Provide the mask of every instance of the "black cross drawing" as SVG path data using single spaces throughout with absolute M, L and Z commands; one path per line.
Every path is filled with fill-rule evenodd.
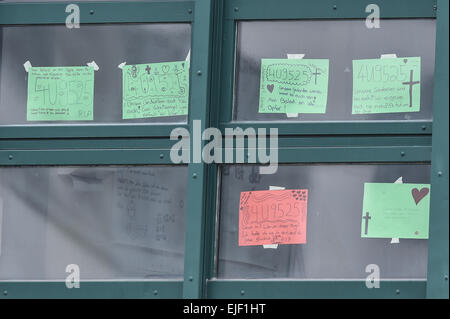
M 368 211 L 367 213 L 366 211 L 366 215 L 362 217 L 364 218 L 362 219 L 365 219 L 365 235 L 369 234 L 368 233 L 368 223 L 371 218 Z
M 320 72 L 319 74 L 317 67 L 315 73 L 311 73 L 315 76 L 315 84 L 317 84 L 317 76 L 321 74 Z
M 145 69 L 148 74 L 150 74 L 150 72 L 151 68 L 147 65 L 146 69 Z
M 418 84 L 421 82 L 419 81 L 413 81 L 413 70 L 410 70 L 410 81 L 408 82 L 404 82 L 401 84 L 405 85 L 409 85 L 409 89 L 410 103 L 410 107 L 412 107 L 412 93 L 413 85 Z

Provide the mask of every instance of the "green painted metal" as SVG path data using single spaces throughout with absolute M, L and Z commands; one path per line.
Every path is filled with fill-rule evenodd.
M 448 232 L 448 44 L 448 1 L 438 0 L 436 64 L 434 106 L 434 121 L 310 123 L 253 122 L 237 123 L 231 121 L 233 98 L 236 21 L 243 19 L 326 19 L 365 18 L 365 2 L 357 0 L 322 0 L 313 2 L 305 0 L 195 0 L 191 1 L 156 3 L 132 2 L 79 3 L 82 15 L 81 23 L 172 22 L 192 22 L 192 37 L 190 110 L 188 124 L 91 125 L 59 126 L 0 126 L 0 166 L 36 165 L 171 165 L 169 152 L 173 142 L 167 138 L 174 127 L 185 127 L 193 135 L 193 120 L 202 120 L 202 127 L 217 126 L 223 131 L 225 127 L 260 128 L 278 127 L 279 133 L 279 163 L 432 163 L 432 184 L 433 190 L 431 213 L 429 249 L 428 283 L 424 280 L 413 281 L 405 280 L 382 281 L 380 289 L 367 289 L 363 281 L 327 280 L 214 280 L 215 237 L 217 233 L 218 164 L 189 163 L 184 281 L 129 281 L 81 282 L 81 289 L 67 289 L 63 282 L 0 282 L 0 298 L 426 298 L 448 298 Z M 0 4 L 0 24 L 44 24 L 64 23 L 59 12 L 67 3 Z M 381 0 L 376 3 L 383 8 L 382 16 L 394 18 L 434 18 L 436 0 Z
M 183 293 L 183 298 L 203 298 L 205 285 L 204 270 L 204 248 L 205 234 L 204 230 L 205 220 L 207 188 L 207 166 L 204 162 L 196 163 L 194 146 L 193 142 L 191 157 L 193 163 L 189 164 L 188 179 L 188 193 L 187 198 L 185 256 L 184 271 L 185 271 Z M 193 137 L 193 121 L 200 120 L 202 130 L 209 126 L 210 93 L 212 65 L 211 55 L 212 47 L 212 24 L 213 0 L 196 0 L 195 17 L 193 22 L 192 43 L 190 86 L 190 111 L 189 115 L 190 133 Z M 199 143 L 200 147 L 206 143 Z
M 370 2 L 355 0 L 326 0 L 314 1 L 313 5 L 310 1 L 286 0 L 281 1 L 273 0 L 264 1 L 256 0 L 232 0 L 225 2 L 225 18 L 232 20 L 251 20 L 255 19 L 260 20 L 267 19 L 271 20 L 282 19 L 337 19 L 344 18 L 348 19 L 359 18 L 366 18 L 367 16 L 365 9 Z M 379 0 L 375 3 L 382 8 L 381 13 L 382 18 L 416 18 L 435 17 L 436 13 L 434 7 L 436 0 Z
M 183 22 L 191 22 L 195 14 L 194 9 L 195 1 L 155 2 L 121 1 L 111 2 L 74 2 L 56 3 L 0 3 L 0 25 L 64 24 L 68 13 L 64 12 L 66 7 L 70 3 L 78 4 L 80 9 L 80 24 L 97 23 L 137 23 L 170 22 L 174 23 Z M 93 125 L 48 126 L 37 125 L 29 126 L 0 126 L 0 140 L 4 138 L 44 138 L 109 137 L 167 137 L 174 128 L 181 127 L 187 128 L 187 123 L 153 124 L 148 125 L 138 124 L 115 124 L 99 125 L 93 122 Z
M 80 23 L 138 23 L 161 22 L 188 22 L 193 20 L 194 1 L 164 2 L 147 2 L 129 1 L 107 2 L 79 2 L 75 1 L 55 3 L 33 3 L 0 3 L 0 24 L 6 25 L 29 24 L 65 24 L 66 15 L 65 8 L 70 2 L 78 5 L 80 9 Z
M 172 164 L 170 157 L 170 150 L 165 149 L 147 150 L 120 150 L 116 149 L 106 150 L 92 149 L 90 150 L 0 150 L 0 165 L 5 166 L 36 165 L 150 165 L 154 165 L 158 164 L 163 165 Z
M 449 85 L 449 2 L 445 0 L 438 0 L 436 54 L 434 103 L 433 107 L 434 117 L 433 129 L 432 174 L 431 181 L 433 191 L 431 197 L 430 221 L 428 259 L 428 269 L 427 298 L 449 298 L 449 184 L 449 93 L 448 89 Z
M 225 128 L 231 128 L 240 127 L 244 129 L 248 127 L 259 128 L 278 128 L 278 135 L 308 135 L 312 134 L 316 135 L 359 134 L 431 134 L 432 128 L 432 121 L 412 121 L 403 123 L 395 122 L 387 122 L 389 123 L 364 121 L 365 122 L 335 122 L 329 123 L 325 122 L 309 123 L 296 123 L 294 122 L 284 123 L 273 121 L 275 122 L 243 122 L 221 123 L 219 127 L 223 133 Z
M 380 288 L 367 288 L 364 280 L 355 280 L 351 281 L 341 280 L 323 280 L 319 281 L 313 280 L 285 280 L 281 281 L 275 280 L 209 280 L 207 288 L 209 298 L 241 299 L 239 298 L 252 299 L 310 299 L 314 298 L 327 299 L 332 298 L 341 299 L 348 298 L 359 299 L 370 298 L 374 299 L 385 298 L 397 299 L 412 298 L 416 299 L 425 297 L 426 287 L 426 280 L 408 281 L 397 280 L 389 281 L 380 280 Z
M 31 139 L 46 138 L 67 138 L 106 137 L 110 138 L 117 137 L 169 137 L 172 130 L 179 127 L 188 128 L 187 123 L 179 123 L 177 124 L 132 124 L 112 125 L 92 124 L 88 125 L 46 126 L 37 125 L 29 126 L 22 126 L 18 125 L 12 126 L 0 126 L 0 139 L 14 138 L 21 139 L 27 138 Z
M 5 299 L 42 299 L 46 298 L 59 299 L 143 299 L 177 299 L 182 297 L 182 287 L 183 283 L 181 280 L 165 281 L 85 281 L 80 280 L 80 288 L 67 288 L 64 281 L 0 281 L 0 300 Z
M 320 123 L 270 122 L 234 122 L 232 118 L 234 99 L 234 78 L 235 50 L 237 27 L 236 22 L 244 20 L 311 19 L 342 19 L 367 18 L 365 7 L 369 4 L 358 0 L 327 0 L 315 1 L 313 6 L 310 1 L 285 0 L 281 1 L 271 0 L 231 0 L 225 2 L 224 13 L 225 17 L 223 34 L 222 38 L 223 44 L 223 63 L 221 79 L 222 86 L 221 99 L 220 129 L 222 130 L 226 127 L 277 127 L 280 135 L 319 134 L 422 134 L 426 133 L 431 134 L 432 121 L 390 122 L 373 122 L 369 121 L 357 122 L 324 122 Z M 383 0 L 376 3 L 382 9 L 381 18 L 436 18 L 436 0 L 393 0 Z

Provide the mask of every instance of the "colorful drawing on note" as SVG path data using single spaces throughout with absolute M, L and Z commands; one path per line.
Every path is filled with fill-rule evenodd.
M 188 114 L 189 90 L 189 61 L 178 61 L 176 62 L 154 63 L 131 65 L 125 65 L 123 68 L 123 119 L 130 119 L 147 118 L 169 116 L 184 115 Z
M 361 237 L 372 238 L 405 238 L 428 239 L 430 196 L 430 184 L 406 184 L 384 183 L 364 183 L 364 193 L 361 226 Z
M 259 108 L 259 113 L 325 113 L 326 111 L 328 89 L 329 59 L 261 59 L 261 66 L 260 87 Z
M 420 57 L 405 57 L 402 58 L 353 60 L 353 93 L 352 114 L 368 114 L 387 113 L 420 112 L 420 98 L 421 76 L 420 68 L 421 62 Z
M 83 67 L 30 67 L 28 73 L 27 112 L 27 121 L 88 121 L 93 120 L 94 78 L 94 69 L 90 67 L 81 66 Z
M 256 191 L 242 192 L 240 197 L 239 214 L 239 246 L 263 245 L 272 244 L 302 244 L 306 243 L 307 206 L 308 198 L 308 189 L 293 189 L 291 190 L 278 190 Z

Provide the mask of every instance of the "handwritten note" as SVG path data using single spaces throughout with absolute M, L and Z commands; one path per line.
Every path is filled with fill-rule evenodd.
M 424 239 L 428 238 L 429 213 L 430 197 L 430 184 L 366 183 L 364 185 L 364 193 L 362 217 L 361 230 L 361 237 L 374 238 L 409 238 Z
M 353 60 L 353 95 L 352 114 L 398 113 L 399 112 L 420 112 L 420 85 L 421 81 L 420 68 L 421 61 L 420 57 L 405 57 L 402 58 Z
M 123 119 L 149 118 L 154 117 L 182 115 L 188 114 L 189 87 L 189 61 L 180 61 L 176 62 L 155 63 L 132 65 L 125 65 L 123 68 Z
M 170 167 L 157 169 L 147 168 L 131 168 L 120 168 L 114 174 L 113 231 L 115 240 L 123 244 L 151 248 L 180 253 L 184 251 L 184 231 L 185 220 L 184 209 L 185 205 L 184 200 L 180 195 L 185 193 L 185 186 L 181 184 L 174 186 L 172 181 L 179 172 Z
M 326 111 L 328 84 L 329 66 L 329 60 L 325 59 L 261 59 L 259 113 L 325 113 Z
M 80 121 L 93 120 L 94 77 L 94 69 L 91 67 L 30 67 L 28 74 L 27 118 L 28 121 Z
M 240 197 L 239 218 L 239 246 L 263 245 L 272 244 L 301 244 L 306 243 L 306 229 L 307 213 L 308 189 L 295 189 L 293 190 L 279 190 L 257 191 L 242 192 Z

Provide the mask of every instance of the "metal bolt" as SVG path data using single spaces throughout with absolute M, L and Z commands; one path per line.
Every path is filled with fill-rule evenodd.
M 3 293 L 6 297 L 8 295 L 8 291 L 6 290 L 4 290 Z
M 240 294 L 243 295 L 245 295 L 245 291 L 243 290 L 241 290 Z
M 442 171 L 438 171 L 437 175 L 440 177 L 443 175 Z
M 405 156 L 405 152 L 402 151 L 400 154 L 402 157 Z
M 153 293 L 155 296 L 158 295 L 158 291 L 156 290 L 154 290 Z
M 423 129 L 421 130 L 426 130 L 426 126 L 425 125 L 421 127 Z
M 94 14 L 94 10 L 90 10 L 90 14 L 93 15 Z
M 436 11 L 437 9 L 437 5 L 433 5 L 433 10 Z
M 195 180 L 197 178 L 197 174 L 195 173 L 194 172 L 192 176 Z
M 202 71 L 200 70 L 198 70 L 197 73 L 198 76 L 201 76 L 202 75 Z
M 189 281 L 193 282 L 191 281 L 193 281 L 193 277 L 191 275 L 189 278 Z
M 14 159 L 13 158 L 12 154 L 11 156 L 10 154 L 8 158 L 10 159 L 8 160 L 10 160 Z
M 333 10 L 337 10 L 337 5 L 333 5 Z
M 234 12 L 238 12 L 239 10 L 239 8 L 238 7 L 234 7 Z
M 448 281 L 448 275 L 445 275 L 444 278 L 444 280 Z
M 188 13 L 191 14 L 192 14 L 193 10 L 192 9 L 188 9 Z
M 164 154 L 162 153 L 159 155 L 160 159 L 163 159 L 164 158 Z
M 399 295 L 400 294 L 400 290 L 398 289 L 396 289 L 396 294 Z

